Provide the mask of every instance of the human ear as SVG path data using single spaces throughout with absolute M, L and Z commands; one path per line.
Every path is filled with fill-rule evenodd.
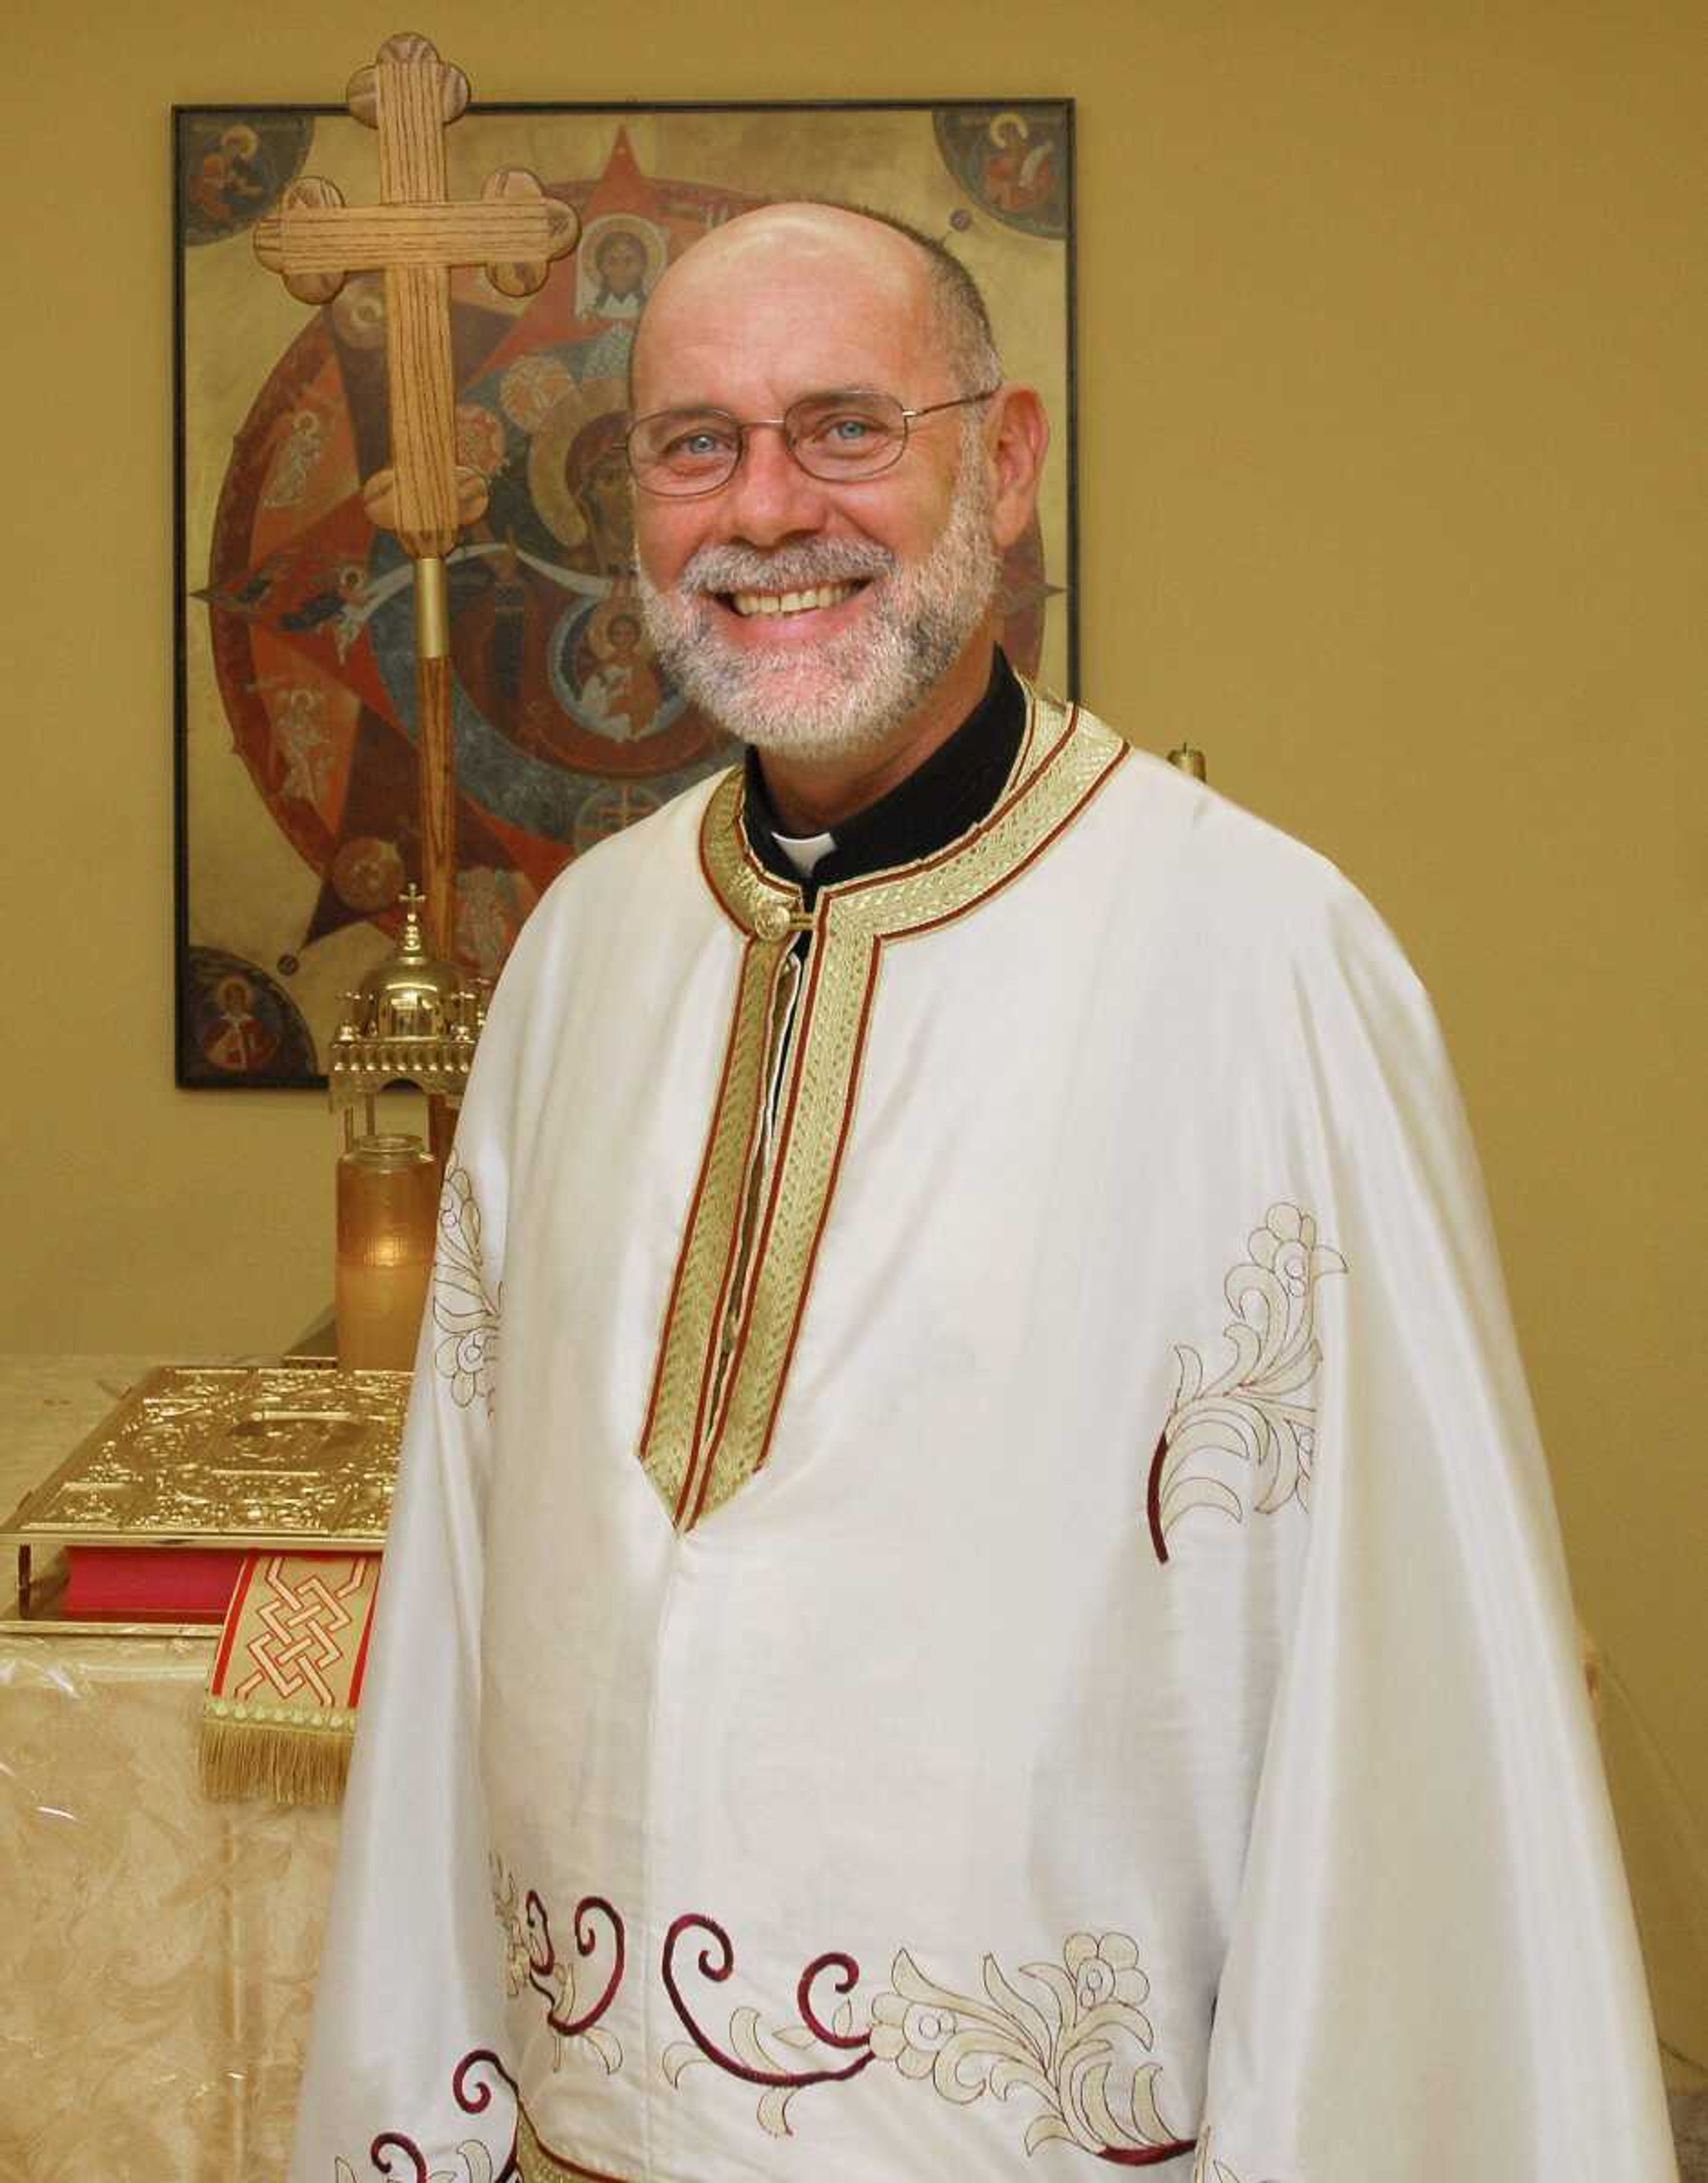
M 1024 536 L 1032 520 L 1050 435 L 1047 416 L 1035 388 L 1006 382 L 992 398 L 984 439 L 992 489 L 994 543 L 1004 550 Z

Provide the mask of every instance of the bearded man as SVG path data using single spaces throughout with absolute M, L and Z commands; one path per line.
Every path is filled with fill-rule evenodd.
M 1673 2171 L 1639 1966 L 1580 1680 L 1554 1520 L 1471 1148 L 1428 1001 L 1378 918 L 1331 866 L 1014 675 L 993 646 L 997 562 L 1031 518 L 1046 430 L 1036 395 L 1003 379 L 977 292 L 934 244 L 868 215 L 796 205 L 739 219 L 684 254 L 647 304 L 634 362 L 637 580 L 654 647 L 680 686 L 751 745 L 747 763 L 581 858 L 535 911 L 499 988 L 460 1125 L 367 1687 L 293 2175 L 676 2183 L 994 2183 L 1124 2166 L 1224 2183 L 1660 2183 Z

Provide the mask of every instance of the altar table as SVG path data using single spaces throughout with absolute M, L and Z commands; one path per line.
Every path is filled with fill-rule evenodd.
M 197 1783 L 197 1730 L 216 1632 L 204 1638 L 0 1635 L 0 2179 L 14 2183 L 271 2183 L 283 2178 L 336 1838 L 336 1810 L 205 1802 Z M 0 1519 L 67 1454 L 158 1358 L 0 1358 Z

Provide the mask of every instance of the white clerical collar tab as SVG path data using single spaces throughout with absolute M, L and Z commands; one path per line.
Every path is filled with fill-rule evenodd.
M 827 832 L 807 837 L 790 837 L 778 834 L 773 836 L 778 846 L 801 878 L 810 877 L 818 863 L 835 847 L 834 835 Z

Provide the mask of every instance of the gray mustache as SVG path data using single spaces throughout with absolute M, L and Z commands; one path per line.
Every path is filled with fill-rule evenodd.
M 707 545 L 697 551 L 684 566 L 677 586 L 684 593 L 723 593 L 742 590 L 803 590 L 829 583 L 868 580 L 885 575 L 896 565 L 896 555 L 874 543 L 829 538 L 782 547 L 770 552 L 731 545 Z

